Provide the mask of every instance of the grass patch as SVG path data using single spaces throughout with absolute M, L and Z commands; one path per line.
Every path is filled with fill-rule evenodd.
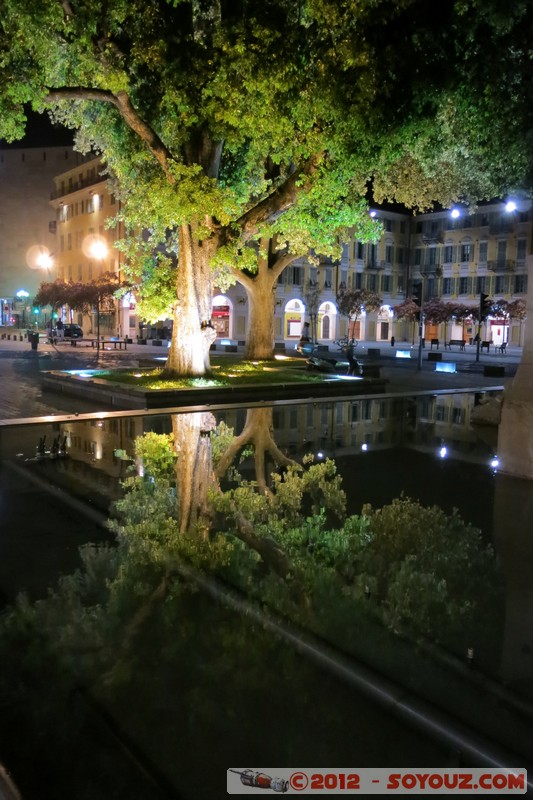
M 132 368 L 131 370 L 105 370 L 94 372 L 94 377 L 140 388 L 154 390 L 164 390 L 217 387 L 244 386 L 271 384 L 321 382 L 330 375 L 309 372 L 305 367 L 305 363 L 300 358 L 287 361 L 247 361 L 237 358 L 225 357 L 220 359 L 212 358 L 212 372 L 211 377 L 170 379 L 162 376 L 163 368 L 147 369 Z

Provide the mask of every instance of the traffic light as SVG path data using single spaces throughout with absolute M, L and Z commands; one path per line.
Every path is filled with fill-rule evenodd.
M 484 293 L 480 293 L 480 297 L 479 316 L 480 322 L 485 320 L 489 315 L 491 311 L 492 303 L 488 295 Z

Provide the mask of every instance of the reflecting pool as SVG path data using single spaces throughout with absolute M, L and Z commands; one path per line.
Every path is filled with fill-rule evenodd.
M 0 758 L 10 769 L 25 798 L 218 798 L 226 795 L 226 769 L 241 763 L 353 767 L 490 766 L 528 767 L 533 749 L 533 547 L 530 540 L 531 484 L 498 473 L 497 427 L 473 423 L 492 393 L 425 393 L 419 395 L 222 407 L 185 413 L 103 413 L 0 428 L 1 476 L 0 596 L 4 608 L 0 628 Z

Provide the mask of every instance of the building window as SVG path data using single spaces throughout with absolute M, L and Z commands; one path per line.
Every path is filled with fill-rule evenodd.
M 368 290 L 372 291 L 376 291 L 377 277 L 375 273 L 369 273 L 367 276 L 367 286 Z
M 82 264 L 78 264 L 78 281 L 81 282 L 83 278 L 83 275 Z
M 479 294 L 486 291 L 486 287 L 487 281 L 485 276 L 478 276 L 476 279 L 476 293 Z
M 459 295 L 463 295 L 468 293 L 468 278 L 466 277 L 460 277 L 459 280 Z
M 67 250 L 71 250 L 72 248 L 72 238 L 71 233 L 68 233 L 67 236 Z
M 357 259 L 363 260 L 364 256 L 364 246 L 362 242 L 357 242 Z
M 453 245 L 446 245 L 444 248 L 444 263 L 453 263 L 454 261 L 453 253 L 454 249 Z
M 386 245 L 385 250 L 385 259 L 386 263 L 391 264 L 392 264 L 393 254 L 393 249 L 392 245 Z
M 452 278 L 448 277 L 443 279 L 443 295 L 451 295 L 452 293 Z
M 495 285 L 495 293 L 498 294 L 503 294 L 505 289 L 505 283 L 504 276 L 496 276 Z
M 290 270 L 290 277 L 289 282 L 293 285 L 302 285 L 302 267 L 291 267 Z
M 392 276 L 390 275 L 382 275 L 382 291 L 386 293 L 390 293 L 392 288 Z
M 376 244 L 370 244 L 367 249 L 368 267 L 374 268 L 376 264 L 377 246 Z
M 355 275 L 355 288 L 357 289 L 361 289 L 362 287 L 362 273 L 358 271 Z
M 414 263 L 417 267 L 418 266 L 422 264 L 422 249 L 420 248 L 415 248 L 414 259 Z
M 524 274 L 522 275 L 516 275 L 514 278 L 514 294 L 523 294 L 527 293 L 528 276 Z
M 486 263 L 487 261 L 487 256 L 488 242 L 486 241 L 481 241 L 479 244 L 479 262 L 482 263 Z
M 507 242 L 506 240 L 499 240 L 497 244 L 497 266 L 501 268 L 505 267 Z
M 388 219 L 384 219 L 383 222 L 385 231 L 388 232 L 392 232 L 393 227 L 392 224 L 392 220 Z
M 517 261 L 521 262 L 525 262 L 526 256 L 526 239 L 517 239 L 517 248 L 516 255 Z
M 471 261 L 473 256 L 473 245 L 470 243 L 465 243 L 460 246 L 460 260 L 462 263 Z
M 396 248 L 396 256 L 398 264 L 404 264 L 405 252 L 405 248 L 402 246 Z

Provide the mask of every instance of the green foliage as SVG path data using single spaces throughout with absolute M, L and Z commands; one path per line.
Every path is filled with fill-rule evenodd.
M 197 249 L 202 241 L 213 241 L 212 264 L 219 286 L 227 287 L 232 269 L 257 270 L 255 244 L 264 237 L 278 240 L 278 249 L 296 257 L 309 251 L 338 257 L 340 244 L 354 233 L 361 241 L 375 241 L 379 228 L 367 215 L 366 194 L 370 183 L 376 199 L 395 198 L 414 208 L 425 208 L 438 201 L 446 205 L 460 197 L 492 197 L 507 178 L 528 174 L 533 148 L 525 146 L 531 135 L 526 29 L 531 13 L 522 3 L 504 24 L 496 10 L 479 12 L 478 3 L 441 4 L 436 10 L 410 0 L 392 5 L 383 1 L 339 4 L 315 1 L 295 4 L 281 0 L 247 3 L 237 12 L 227 4 L 200 4 L 112 0 L 104 6 L 5 0 L 0 25 L 0 134 L 11 140 L 22 134 L 25 104 L 52 113 L 55 119 L 76 130 L 79 150 L 101 153 L 122 207 L 120 214 L 132 240 L 126 252 L 133 286 L 142 286 L 139 309 L 148 320 L 160 320 L 174 309 L 179 275 L 176 242 L 187 228 Z M 207 305 L 206 295 L 187 301 Z M 198 293 L 210 294 L 206 280 Z
M 405 647 L 405 638 L 430 639 L 464 654 L 465 645 L 475 646 L 498 627 L 502 607 L 501 578 L 492 549 L 484 544 L 480 532 L 463 522 L 456 512 L 451 514 L 402 498 L 380 509 L 365 507 L 360 515 L 345 516 L 345 496 L 333 460 L 315 464 L 311 456 L 271 474 L 266 493 L 233 469 L 229 491 L 213 485 L 211 530 L 201 536 L 196 527 L 180 533 L 176 504 L 181 479 L 179 449 L 171 434 L 148 433 L 136 439 L 131 471 L 109 527 L 116 535 L 116 545 L 83 547 L 81 570 L 64 577 L 46 599 L 32 604 L 23 596 L 0 617 L 0 654 L 4 665 L 0 675 L 3 721 L 12 730 L 24 729 L 16 748 L 23 753 L 37 731 L 41 758 L 48 748 L 51 760 L 70 752 L 72 741 L 84 735 L 85 719 L 73 701 L 75 687 L 86 686 L 137 738 L 142 730 L 153 746 L 153 719 L 157 719 L 162 748 L 178 718 L 195 709 L 191 725 L 205 732 L 220 716 L 221 691 L 233 722 L 236 701 L 245 693 L 243 720 L 249 720 L 249 707 L 255 708 L 251 723 L 257 732 L 257 702 L 265 702 L 265 716 L 272 716 L 272 694 L 265 682 L 273 674 L 272 691 L 289 667 L 305 683 L 307 663 L 276 639 L 266 643 L 261 626 L 215 602 L 185 577 L 190 566 L 234 584 L 267 611 L 271 608 L 382 669 L 383 663 L 395 680 L 420 680 L 419 671 L 436 669 L 426 652 Z M 234 432 L 223 423 L 210 433 L 215 467 L 233 444 Z M 274 555 L 281 555 L 291 568 L 284 574 L 272 568 Z M 197 464 L 202 482 L 209 479 L 210 466 Z M 447 687 L 456 679 L 448 662 L 445 677 Z M 471 685 L 454 684 L 470 698 Z M 62 788 L 56 796 L 75 796 L 75 791 Z M 50 734 L 43 738 L 43 724 L 48 723 Z M 142 714 L 134 700 L 142 696 Z

